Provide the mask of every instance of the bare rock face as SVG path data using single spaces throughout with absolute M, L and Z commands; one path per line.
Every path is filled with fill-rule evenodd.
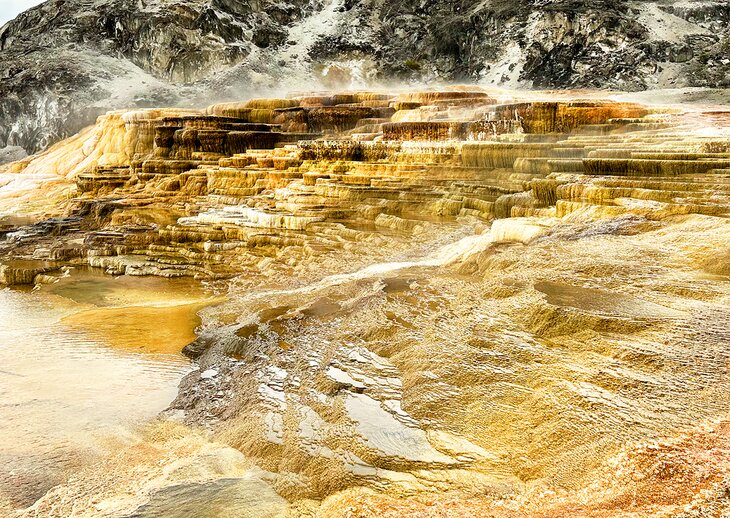
M 730 6 L 724 1 L 670 3 L 654 1 L 565 0 L 469 1 L 456 3 L 442 0 L 406 1 L 384 4 L 370 0 L 287 1 L 179 0 L 112 0 L 51 0 L 26 12 L 0 29 L 0 146 L 22 146 L 29 154 L 73 133 L 110 109 L 162 105 L 200 105 L 210 101 L 226 100 L 319 84 L 328 88 L 363 87 L 386 81 L 413 83 L 459 80 L 483 84 L 546 88 L 594 87 L 630 90 L 674 86 L 727 86 L 729 78 L 728 37 Z
M 8 146 L 0 149 L 0 164 L 20 160 L 26 157 L 28 155 L 23 148 L 19 146 Z
M 185 86 L 204 79 L 241 61 L 255 48 L 281 43 L 285 35 L 283 27 L 305 14 L 306 2 L 254 8 L 246 4 L 214 0 L 210 2 L 195 1 L 171 2 L 165 0 L 143 4 L 127 0 L 109 2 L 93 1 L 51 1 L 25 12 L 0 30 L 0 144 L 21 146 L 29 152 L 35 152 L 89 124 L 111 108 L 136 106 L 145 107 L 176 104 L 196 96 L 202 87 L 187 90 Z

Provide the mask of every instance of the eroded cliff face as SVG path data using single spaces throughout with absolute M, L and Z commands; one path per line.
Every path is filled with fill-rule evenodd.
M 603 98 L 598 92 L 514 92 L 458 87 L 427 91 L 329 91 L 215 104 L 197 110 L 163 109 L 111 112 L 99 118 L 96 125 L 44 152 L 5 167 L 0 195 L 4 240 L 0 244 L 0 280 L 7 284 L 51 284 L 73 267 L 96 267 L 114 275 L 192 276 L 227 290 L 227 301 L 203 311 L 198 337 L 184 349 L 196 363 L 164 417 L 129 444 L 116 448 L 113 456 L 50 491 L 23 513 L 29 516 L 105 515 L 166 516 L 182 508 L 197 515 L 231 512 L 326 516 L 361 515 L 627 516 L 710 515 L 727 509 L 728 390 L 730 271 L 730 118 L 726 111 L 693 107 L 663 107 Z
M 20 146 L 33 153 L 79 130 L 110 109 L 164 105 L 200 105 L 212 100 L 238 99 L 266 92 L 315 84 L 330 88 L 359 87 L 390 82 L 409 83 L 464 81 L 537 88 L 593 87 L 632 90 L 659 87 L 728 85 L 728 4 L 720 1 L 696 2 L 581 1 L 453 2 L 436 1 L 383 3 L 377 0 L 348 1 L 229 2 L 225 0 L 175 0 L 133 1 L 53 0 L 25 12 L 0 30 L 0 146 Z

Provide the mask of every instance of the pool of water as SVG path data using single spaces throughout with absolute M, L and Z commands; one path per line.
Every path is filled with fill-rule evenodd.
M 179 350 L 195 336 L 194 331 L 199 322 L 195 312 L 212 300 L 200 286 L 188 280 L 142 279 L 116 278 L 89 272 L 79 272 L 57 283 L 32 291 L 0 289 L 0 494 L 0 509 L 27 507 L 52 487 L 67 480 L 69 475 L 103 456 L 109 438 L 130 435 L 137 426 L 153 418 L 174 399 L 180 379 L 191 367 Z

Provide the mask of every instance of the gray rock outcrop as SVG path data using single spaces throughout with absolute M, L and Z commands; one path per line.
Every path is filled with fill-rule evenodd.
M 93 122 L 96 117 L 112 108 L 161 105 L 183 106 L 245 97 L 280 90 L 371 86 L 383 83 L 426 84 L 451 81 L 538 88 L 592 87 L 627 90 L 687 86 L 730 86 L 730 4 L 723 1 L 681 2 L 610 0 L 541 0 L 491 1 L 399 0 L 391 3 L 374 0 L 254 0 L 48 0 L 0 28 L 0 147 L 19 146 L 31 154 Z

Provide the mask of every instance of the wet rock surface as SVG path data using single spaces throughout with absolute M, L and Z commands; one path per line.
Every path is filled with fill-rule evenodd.
M 183 350 L 196 362 L 165 415 L 201 430 L 238 461 L 236 465 L 168 480 L 151 467 L 149 479 L 130 481 L 113 474 L 129 472 L 137 453 L 125 450 L 99 480 L 84 474 L 46 494 L 26 515 L 64 515 L 73 507 L 144 516 L 174 512 L 176 497 L 198 510 L 197 492 L 240 509 L 268 506 L 279 514 L 302 515 L 483 513 L 498 516 L 657 515 L 726 508 L 725 456 L 702 453 L 727 446 L 728 283 L 730 120 L 727 112 L 697 108 L 656 107 L 605 99 L 590 91 L 535 99 L 535 94 L 461 87 L 423 92 L 313 92 L 215 105 L 199 110 L 150 110 L 106 113 L 92 128 L 39 154 L 6 166 L 6 191 L 15 213 L 6 215 L 0 262 L 13 279 L 53 282 L 54 273 L 36 268 L 92 266 L 114 275 L 193 276 L 227 291 L 226 301 L 202 310 L 198 338 Z M 144 466 L 168 466 L 171 447 L 195 459 L 206 458 L 199 435 L 189 451 L 182 432 L 145 450 Z M 35 260 L 14 278 L 21 260 Z M 137 499 L 117 499 L 125 489 Z

